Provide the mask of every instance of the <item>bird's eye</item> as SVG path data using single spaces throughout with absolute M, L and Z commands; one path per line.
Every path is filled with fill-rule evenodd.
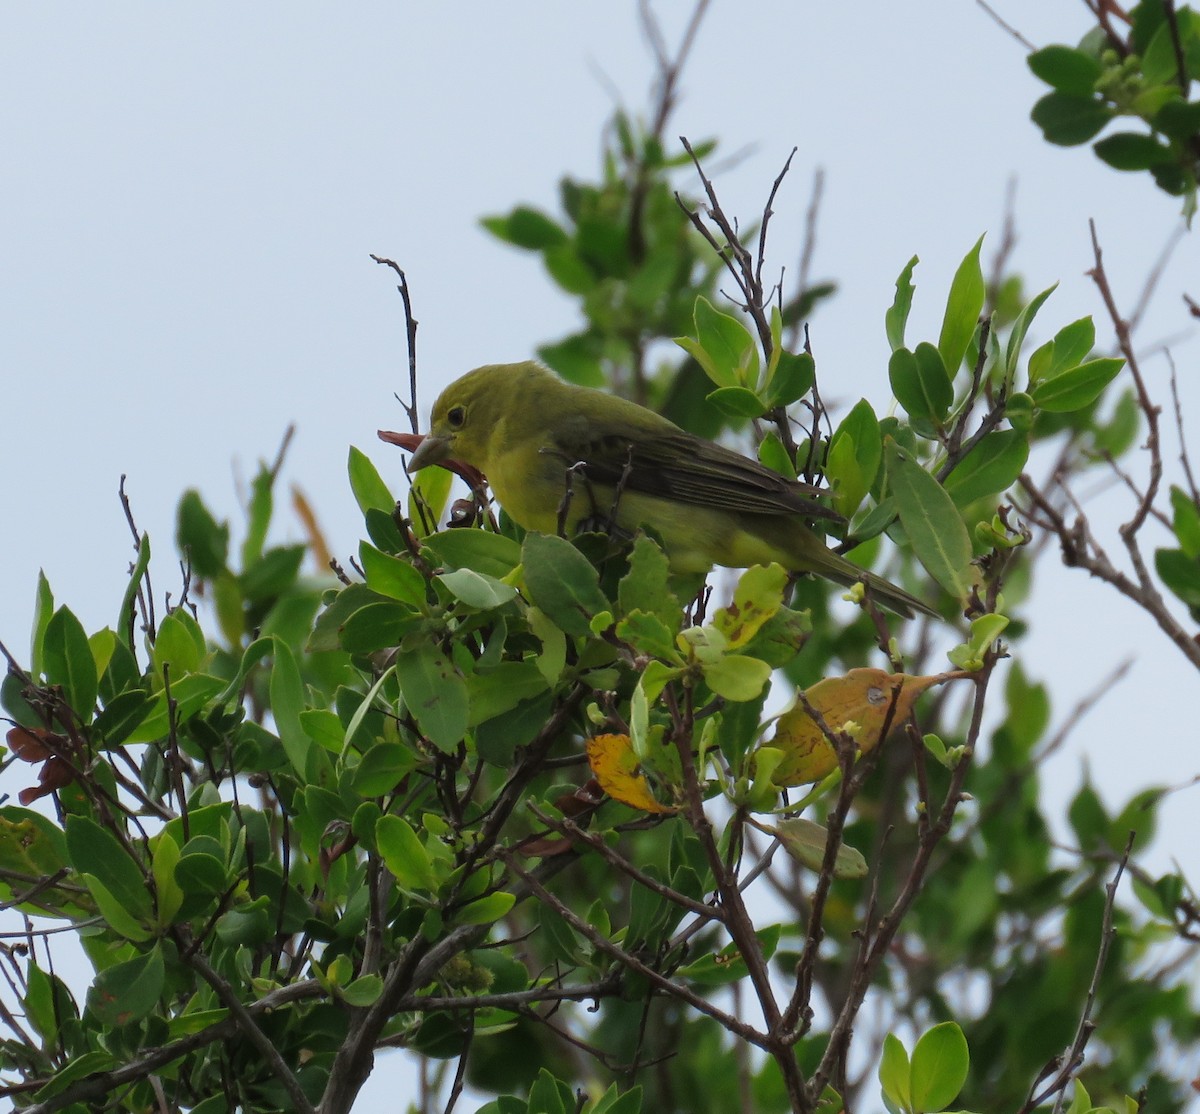
M 466 414 L 463 406 L 455 406 L 448 411 L 447 416 L 447 420 L 450 426 L 455 429 L 461 428 L 464 423 Z

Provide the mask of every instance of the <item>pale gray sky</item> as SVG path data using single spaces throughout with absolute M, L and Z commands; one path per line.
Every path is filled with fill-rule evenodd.
M 554 210 L 559 177 L 596 175 L 600 127 L 613 110 L 612 87 L 629 108 L 642 108 L 652 67 L 631 2 L 476 3 L 19 5 L 7 8 L 0 48 L 0 110 L 6 162 L 0 181 L 1 516 L 4 525 L 0 639 L 25 653 L 38 567 L 89 629 L 115 621 L 131 547 L 116 495 L 120 475 L 155 548 L 158 590 L 172 586 L 174 506 L 183 489 L 196 485 L 217 512 L 238 522 L 236 482 L 274 452 L 289 421 L 298 424 L 285 478 L 306 490 L 337 554 L 354 552 L 362 525 L 344 476 L 348 445 L 361 446 L 399 489 L 399 455 L 376 441 L 377 427 L 402 428 L 403 321 L 392 281 L 367 255 L 388 255 L 407 268 L 419 322 L 424 407 L 445 382 L 478 363 L 518 359 L 574 328 L 574 305 L 555 293 L 533 258 L 500 245 L 478 227 L 478 218 L 525 200 Z M 910 336 L 936 336 L 950 274 L 981 232 L 997 243 L 1007 179 L 1017 175 L 1018 267 L 1032 292 L 1062 281 L 1041 315 L 1044 329 L 1094 312 L 1102 338 L 1110 336 L 1089 279 L 1088 216 L 1096 219 L 1122 304 L 1129 307 L 1178 218 L 1178 205 L 1141 178 L 1108 171 L 1087 151 L 1048 148 L 1027 115 L 1043 88 L 1026 70 L 1022 48 L 968 0 L 929 0 L 921 5 L 713 2 L 683 80 L 683 100 L 669 134 L 721 138 L 724 154 L 752 145 L 752 154 L 716 181 L 726 208 L 751 222 L 791 147 L 800 147 L 772 224 L 773 260 L 794 270 L 814 166 L 827 173 L 814 274 L 838 279 L 842 293 L 816 317 L 812 338 L 826 400 L 889 406 L 883 319 L 897 273 L 914 252 L 922 259 Z M 1192 714 L 1196 680 L 1146 620 L 1082 575 L 1047 568 L 1037 598 L 1038 636 L 1021 649 L 1030 673 L 1050 675 L 1058 718 L 1123 655 L 1139 655 L 1137 669 L 1049 767 L 1050 800 L 1063 806 L 1077 784 L 1083 754 L 1110 804 L 1144 784 L 1187 781 L 1199 768 Z M 1195 239 L 1186 240 L 1165 275 L 1142 338 L 1178 337 L 1190 328 L 1179 292 L 1200 293 Z M 1076 40 L 1087 19 L 1082 3 L 1012 0 L 995 7 L 1036 44 Z M 1195 868 L 1195 789 L 1168 802 L 1157 867 L 1186 852 Z M 1195 333 L 1174 344 L 1186 402 L 1200 423 Z M 673 42 L 690 5 L 662 3 L 667 36 Z M 1146 364 L 1159 397 L 1165 398 L 1166 364 Z M 300 537 L 284 506 L 281 532 Z

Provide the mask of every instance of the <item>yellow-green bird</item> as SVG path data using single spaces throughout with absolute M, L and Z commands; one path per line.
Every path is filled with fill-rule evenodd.
M 840 517 L 814 499 L 815 488 L 789 479 L 732 450 L 689 433 L 650 409 L 601 391 L 568 384 L 533 361 L 476 368 L 447 387 L 433 406 L 430 430 L 408 463 L 409 472 L 450 459 L 474 466 L 485 475 L 498 501 L 523 529 L 554 534 L 562 514 L 568 534 L 584 521 L 610 523 L 628 534 L 646 525 L 660 536 L 675 573 L 706 573 L 714 564 L 738 568 L 775 562 L 796 573 L 813 573 L 846 586 L 862 581 L 876 601 L 904 616 L 936 613 L 918 598 L 828 549 L 804 519 Z

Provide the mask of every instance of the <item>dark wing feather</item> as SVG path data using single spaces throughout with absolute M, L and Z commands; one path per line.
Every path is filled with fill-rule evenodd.
M 593 483 L 616 487 L 623 482 L 623 490 L 638 491 L 683 503 L 755 514 L 790 514 L 841 521 L 841 516 L 816 500 L 817 487 L 788 479 L 744 455 L 674 427 L 640 431 L 636 441 L 623 433 L 601 428 L 602 424 L 591 419 L 567 424 L 562 441 L 547 450 L 562 458 L 565 466 L 582 465 L 584 475 Z

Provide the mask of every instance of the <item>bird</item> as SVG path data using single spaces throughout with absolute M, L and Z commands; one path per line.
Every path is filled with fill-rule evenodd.
M 601 522 L 629 535 L 646 526 L 659 537 L 675 574 L 706 574 L 715 565 L 739 568 L 775 562 L 794 573 L 815 574 L 847 587 L 862 581 L 875 601 L 904 617 L 937 613 L 917 597 L 829 549 L 807 522 L 816 519 L 843 520 L 817 499 L 818 489 L 786 477 L 729 448 L 686 431 L 653 410 L 599 390 L 567 383 L 535 361 L 477 367 L 450 384 L 433 404 L 430 428 L 408 462 L 409 474 L 431 465 L 455 460 L 482 471 L 499 503 L 524 530 L 554 534 Z

